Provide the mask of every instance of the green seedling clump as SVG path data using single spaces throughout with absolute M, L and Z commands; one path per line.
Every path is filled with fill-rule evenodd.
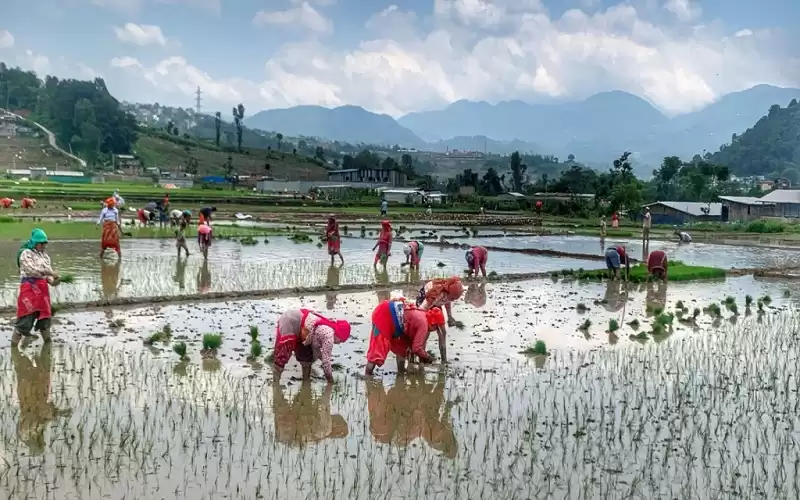
M 529 355 L 548 355 L 549 353 L 546 346 L 545 342 L 541 340 L 536 340 L 534 344 L 526 348 L 522 353 Z
M 165 340 L 162 332 L 156 332 L 151 335 L 143 340 L 143 344 L 151 346 L 153 345 L 164 340 Z
M 75 277 L 71 274 L 65 274 L 59 278 L 60 283 L 67 284 L 72 283 L 75 281 Z
M 579 312 L 584 312 L 588 311 L 588 307 L 583 303 L 578 303 L 576 307 L 576 310 Z
M 582 324 L 578 329 L 585 332 L 588 331 L 591 326 L 592 323 L 590 319 L 587 318 Z
M 771 298 L 769 295 L 765 295 L 760 299 L 763 303 L 764 305 L 769 306 L 771 303 Z
M 608 330 L 611 334 L 612 333 L 616 332 L 619 328 L 619 324 L 617 320 L 615 319 L 610 319 L 609 322 Z
M 242 238 L 238 241 L 243 245 L 252 246 L 257 244 L 258 242 L 254 237 L 250 236 L 246 236 Z
M 750 295 L 746 295 L 745 299 L 745 303 L 746 307 L 751 307 L 751 306 L 753 302 L 753 297 Z
M 718 317 L 721 315 L 721 311 L 720 306 L 715 303 L 713 303 L 708 306 L 707 311 L 710 316 L 714 317 Z
M 638 320 L 639 319 L 634 319 L 629 322 L 628 323 L 628 324 L 631 328 L 635 330 L 639 328 L 640 324 Z
M 783 296 L 787 298 L 791 296 L 791 291 L 789 290 L 785 290 L 783 294 Z
M 249 329 L 249 333 L 252 342 L 256 342 L 258 341 L 259 331 L 258 327 L 254 325 L 251 325 Z
M 678 301 L 675 306 L 677 310 L 682 310 L 686 309 L 684 304 L 682 301 Z
M 173 350 L 179 357 L 182 360 L 186 359 L 186 357 L 187 347 L 185 342 L 179 342 L 173 345 Z
M 248 360 L 251 361 L 255 361 L 261 356 L 262 352 L 262 347 L 259 341 L 255 341 L 251 344 L 250 353 Z
M 222 336 L 218 334 L 209 333 L 203 335 L 202 342 L 203 350 L 209 352 L 213 352 L 217 350 L 222 344 Z

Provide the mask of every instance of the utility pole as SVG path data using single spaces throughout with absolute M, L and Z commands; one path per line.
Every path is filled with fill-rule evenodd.
M 195 94 L 196 98 L 196 102 L 195 113 L 196 111 L 195 120 L 195 138 L 199 140 L 199 123 L 202 106 L 201 104 L 202 100 L 201 96 L 202 94 L 201 88 L 198 86 Z

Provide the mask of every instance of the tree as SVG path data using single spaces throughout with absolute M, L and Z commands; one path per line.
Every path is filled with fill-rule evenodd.
M 659 200 L 667 200 L 671 199 L 672 190 L 671 183 L 680 170 L 682 165 L 680 158 L 674 156 L 664 158 L 661 167 L 653 172 L 654 178 L 657 184 L 657 195 Z
M 192 175 L 197 175 L 198 171 L 199 163 L 197 159 L 193 156 L 190 156 L 187 160 L 185 168 L 185 172 Z
M 221 130 L 221 125 L 222 121 L 220 112 L 215 112 L 215 143 L 218 148 L 220 146 Z
M 325 161 L 325 152 L 322 146 L 318 146 L 315 148 L 315 152 L 314 157 L 318 159 L 323 162 Z
M 243 126 L 244 113 L 245 109 L 241 103 L 233 109 L 233 114 L 237 137 L 237 148 L 240 153 L 242 150 Z
M 278 145 L 278 149 L 280 152 L 281 148 L 281 143 L 284 137 L 282 133 L 277 133 L 276 136 L 277 141 Z
M 520 155 L 518 151 L 515 151 L 511 156 L 510 165 L 512 176 L 513 188 L 515 192 L 521 193 L 523 189 L 522 187 L 523 177 L 524 172 L 527 170 L 527 166 L 522 164 Z
M 480 187 L 480 194 L 488 196 L 496 196 L 502 193 L 503 189 L 500 178 L 495 169 L 490 167 L 484 175 Z

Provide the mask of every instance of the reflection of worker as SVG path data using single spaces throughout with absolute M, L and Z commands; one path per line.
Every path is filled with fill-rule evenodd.
M 604 308 L 610 312 L 615 312 L 620 310 L 624 305 L 627 298 L 625 294 L 622 293 L 622 283 L 617 280 L 610 280 L 606 282 L 606 290 L 604 298 Z
M 179 256 L 176 262 L 176 271 L 173 277 L 174 281 L 182 292 L 185 288 L 185 275 L 186 267 L 188 259 L 181 260 Z M 209 280 L 210 282 L 210 275 Z
M 667 300 L 667 281 L 662 281 L 657 284 L 653 282 L 648 282 L 646 290 L 646 305 L 649 306 L 653 309 L 665 309 Z
M 298 392 L 293 398 L 291 402 L 287 400 L 276 378 L 273 387 L 274 421 L 276 437 L 279 442 L 292 446 L 300 447 L 310 443 L 320 442 L 326 439 L 345 438 L 348 434 L 348 426 L 346 420 L 340 415 L 332 415 L 330 407 L 333 385 L 328 384 L 321 395 L 317 397 L 313 394 L 310 382 L 303 382 Z
M 104 299 L 109 300 L 117 297 L 119 288 L 120 278 L 121 260 L 118 259 L 110 263 L 105 261 L 101 261 L 101 283 Z
M 480 283 L 474 283 L 469 285 L 464 298 L 465 302 L 470 304 L 477 308 L 483 307 L 486 303 L 487 299 L 486 289 L 486 285 L 485 281 Z
M 58 416 L 68 415 L 71 410 L 60 410 L 52 403 L 48 401 L 50 393 L 51 377 L 50 371 L 52 363 L 52 344 L 46 342 L 39 353 L 33 360 L 27 358 L 17 347 L 12 347 L 11 352 L 12 362 L 17 380 L 17 394 L 20 406 L 18 429 L 19 437 L 26 445 L 32 455 L 41 455 L 45 450 L 45 441 L 44 434 L 47 424 Z
M 198 282 L 198 289 L 200 293 L 206 293 L 210 290 L 211 286 L 211 276 L 208 265 L 208 261 L 204 260 L 202 265 L 198 273 L 197 284 Z
M 442 374 L 435 383 L 427 383 L 423 375 L 416 375 L 409 377 L 399 377 L 393 387 L 386 392 L 381 382 L 367 381 L 367 395 L 370 420 L 370 431 L 375 441 L 384 444 L 393 444 L 403 447 L 408 445 L 420 437 L 432 448 L 441 452 L 448 458 L 455 458 L 458 446 L 451 422 L 450 412 L 457 401 L 445 402 L 444 393 L 445 380 Z
M 328 269 L 327 274 L 326 285 L 329 287 L 338 287 L 340 284 L 340 276 L 341 266 L 338 266 L 331 264 Z M 326 310 L 332 310 L 336 303 L 337 295 L 336 291 L 329 291 L 325 293 L 326 301 Z

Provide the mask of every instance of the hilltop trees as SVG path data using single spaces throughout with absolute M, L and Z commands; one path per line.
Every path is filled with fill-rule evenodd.
M 221 112 L 215 112 L 215 143 L 218 148 L 220 146 L 221 130 L 222 121 L 221 116 Z
M 242 150 L 243 126 L 244 113 L 245 109 L 241 103 L 233 109 L 233 113 L 234 121 L 236 129 L 237 141 L 237 147 L 239 152 L 243 151 Z

